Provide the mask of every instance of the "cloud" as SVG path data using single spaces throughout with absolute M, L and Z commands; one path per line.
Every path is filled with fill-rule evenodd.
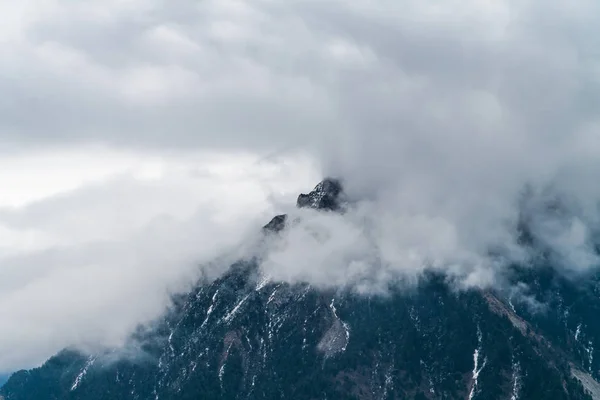
M 288 158 L 288 169 L 280 163 L 256 162 L 256 157 L 249 155 L 188 154 L 177 157 L 147 157 L 103 151 L 100 160 L 89 157 L 82 165 L 81 153 L 74 151 L 63 163 L 75 162 L 84 169 L 100 165 L 107 159 L 121 159 L 126 167 L 95 182 L 83 182 L 76 188 L 26 203 L 18 207 L 0 207 L 0 274 L 0 318 L 3 322 L 0 334 L 0 372 L 37 365 L 61 349 L 71 345 L 90 347 L 122 345 L 137 324 L 148 322 L 162 314 L 170 303 L 170 294 L 187 290 L 203 271 L 210 277 L 218 276 L 228 265 L 227 261 L 205 270 L 201 266 L 218 258 L 232 261 L 243 243 L 255 234 L 279 203 L 286 202 L 297 192 L 296 184 L 312 182 L 315 178 L 309 165 L 301 159 Z M 32 178 L 44 170 L 31 168 Z M 153 165 L 153 174 L 148 174 L 149 164 Z
M 497 2 L 493 5 L 480 2 L 437 5 L 408 1 L 398 4 L 355 2 L 350 5 L 333 2 L 298 2 L 294 9 L 309 26 L 312 35 L 336 39 L 331 55 L 345 57 L 343 64 L 327 63 L 323 75 L 336 77 L 330 89 L 338 100 L 338 109 L 346 128 L 329 137 L 321 157 L 326 174 L 346 177 L 346 188 L 354 199 L 363 199 L 344 216 L 344 226 L 333 221 L 316 225 L 310 220 L 293 227 L 266 262 L 267 269 L 276 275 L 303 253 L 319 258 L 291 270 L 319 285 L 355 284 L 365 279 L 384 284 L 399 278 L 413 277 L 428 267 L 450 272 L 467 285 L 488 286 L 506 263 L 526 260 L 528 250 L 517 244 L 517 228 L 521 212 L 518 202 L 528 184 L 537 189 L 530 206 L 532 230 L 540 245 L 552 249 L 557 264 L 566 271 L 584 272 L 599 264 L 594 244 L 600 198 L 593 171 L 598 171 L 599 114 L 588 105 L 598 97 L 598 59 L 588 43 L 598 6 L 586 0 L 567 5 L 556 2 L 529 2 L 519 5 L 509 2 Z M 560 216 L 548 210 L 548 200 L 557 197 L 565 210 Z M 373 265 L 381 265 L 382 280 L 372 271 Z M 500 250 L 504 263 L 489 255 Z M 336 258 L 340 247 L 347 251 Z
M 11 99 L 0 105 L 0 136 L 8 147 L 26 143 L 32 146 L 89 141 L 101 141 L 120 146 L 185 148 L 189 146 L 267 149 L 306 143 L 325 133 L 332 123 L 332 105 L 323 91 L 308 78 L 271 63 L 283 61 L 279 55 L 289 58 L 288 47 L 276 37 L 285 26 L 277 24 L 277 31 L 269 33 L 258 28 L 275 17 L 267 4 L 257 3 L 257 7 L 240 2 L 171 2 L 161 1 L 139 2 L 92 2 L 86 8 L 67 2 L 55 1 L 38 4 L 33 0 L 30 7 L 5 6 L 4 18 L 22 17 L 22 24 L 12 29 L 11 39 L 2 46 L 8 60 L 3 66 L 1 86 Z
M 596 41 L 600 8 L 596 1 L 448 1 L 438 4 L 420 1 L 259 0 L 255 1 L 88 1 L 84 6 L 61 0 L 32 0 L 0 5 L 3 62 L 0 66 L 0 151 L 14 156 L 13 171 L 31 170 L 22 190 L 10 189 L 11 203 L 37 200 L 20 210 L 0 209 L 0 235 L 8 239 L 0 250 L 3 272 L 11 276 L 0 293 L 11 305 L 23 303 L 21 315 L 37 314 L 41 296 L 49 296 L 58 281 L 89 294 L 97 321 L 105 321 L 118 304 L 136 304 L 93 332 L 79 329 L 56 331 L 61 324 L 83 327 L 87 309 L 67 310 L 41 324 L 13 313 L 2 316 L 12 324 L 0 341 L 4 349 L 31 349 L 4 357 L 5 368 L 36 361 L 67 342 L 92 338 L 106 342 L 116 341 L 135 323 L 157 314 L 166 301 L 160 296 L 137 310 L 136 300 L 189 278 L 191 260 L 208 259 L 237 239 L 225 231 L 245 232 L 254 217 L 293 203 L 295 193 L 312 187 L 318 172 L 343 178 L 353 204 L 344 215 L 322 215 L 309 211 L 289 211 L 303 218 L 275 241 L 262 266 L 273 278 L 378 291 L 397 279 L 414 279 L 426 266 L 447 271 L 465 286 L 491 285 L 507 261 L 527 261 L 529 251 L 516 241 L 516 228 L 525 208 L 536 242 L 553 250 L 557 263 L 567 272 L 583 273 L 599 264 L 595 252 L 600 194 L 596 173 L 600 169 L 599 64 Z M 84 159 L 43 176 L 40 171 L 71 148 Z M 49 316 L 52 303 L 60 310 L 70 297 L 62 289 L 39 315 Z M 199 250 L 191 236 L 213 243 L 206 252 Z M 98 276 L 98 292 L 84 282 L 84 276 Z M 19 172 L 0 174 L 4 182 L 18 182 Z M 103 161 L 93 146 L 107 148 L 111 156 Z M 142 263 L 155 272 L 139 279 Z M 222 178 L 233 171 L 263 171 Z M 165 212 L 173 218 L 148 225 Z M 118 293 L 107 300 L 105 286 Z M 131 155 L 146 162 L 131 166 Z M 533 188 L 526 202 L 522 200 L 527 187 Z M 563 211 L 554 213 L 557 198 Z
M 349 4 L 339 1 L 207 1 L 200 3 L 188 1 L 92 2 L 84 7 L 60 0 L 41 3 L 31 0 L 22 6 L 5 5 L 4 19 L 20 16 L 21 24 L 7 23 L 9 40 L 2 44 L 6 60 L 0 84 L 11 99 L 0 105 L 0 136 L 6 144 L 33 145 L 96 141 L 137 148 L 148 147 L 274 149 L 291 145 L 326 152 L 325 160 L 347 173 L 347 164 L 369 176 L 374 168 L 393 167 L 394 173 L 405 166 L 392 163 L 392 157 L 406 159 L 406 163 L 429 164 L 431 159 L 460 169 L 504 160 L 505 154 L 514 154 L 517 164 L 510 169 L 544 167 L 548 157 L 568 156 L 568 148 L 594 141 L 598 113 L 590 105 L 598 98 L 596 57 L 592 40 L 598 5 L 586 0 L 565 5 L 559 2 L 446 2 L 442 6 L 410 0 L 395 4 L 362 0 Z M 359 152 L 369 160 L 357 166 L 353 152 Z M 545 144 L 536 155 L 528 151 Z

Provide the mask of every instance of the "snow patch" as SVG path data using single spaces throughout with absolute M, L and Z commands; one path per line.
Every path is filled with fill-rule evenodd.
M 225 370 L 225 363 L 222 363 L 224 364 L 220 367 L 218 375 L 221 387 L 221 390 L 223 387 L 223 378 Z
M 249 298 L 250 294 L 248 294 L 224 317 L 224 321 L 226 322 L 230 322 L 233 318 L 237 312 L 247 299 Z
M 521 386 L 520 365 L 517 361 L 514 360 L 514 356 L 513 355 L 512 370 L 512 391 L 510 400 L 518 400 L 519 398 L 519 391 Z
M 485 366 L 487 361 L 485 357 L 482 364 L 479 368 L 479 359 L 481 354 L 482 348 L 482 333 L 480 327 L 477 327 L 478 347 L 474 351 L 473 357 L 474 363 L 474 367 L 472 371 L 472 384 L 468 399 L 472 400 L 475 394 L 478 384 L 478 377 Z
M 509 299 L 509 305 L 513 313 L 517 314 L 515 307 L 512 301 L 512 296 L 510 296 Z
M 270 276 L 267 275 L 263 277 L 262 278 L 257 285 L 255 289 L 255 291 L 259 291 L 267 285 L 271 280 Z
M 588 355 L 588 371 L 591 375 L 592 371 L 593 355 L 594 349 L 592 340 L 588 342 L 588 347 L 585 347 L 585 349 Z
M 267 303 L 267 305 L 271 303 L 275 297 L 276 294 L 280 285 L 278 285 L 273 291 L 269 297 Z
M 71 391 L 73 391 L 77 389 L 86 375 L 89 369 L 94 363 L 96 359 L 95 357 L 90 357 L 86 363 L 84 367 L 80 372 L 73 383 L 71 387 Z
M 174 333 L 174 328 L 173 331 L 172 329 L 168 338 L 168 342 L 169 348 L 171 352 L 172 355 L 174 355 L 175 350 L 173 345 L 172 344 L 172 340 Z
M 202 324 L 201 323 L 201 328 L 202 328 L 207 324 L 208 320 L 214 309 L 214 305 L 219 291 L 218 288 L 212 297 L 211 304 L 208 309 L 207 312 L 206 316 Z

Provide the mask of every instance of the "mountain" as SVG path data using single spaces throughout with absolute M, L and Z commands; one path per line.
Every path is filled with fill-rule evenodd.
M 600 340 L 600 275 L 579 279 L 567 278 L 542 260 L 537 268 L 513 265 L 507 279 L 516 287 L 526 287 L 543 309 L 533 309 L 525 297 L 512 297 L 507 290 L 455 290 L 442 273 L 425 273 L 411 289 L 393 290 L 386 296 L 372 296 L 341 290 L 320 290 L 305 283 L 292 284 L 272 281 L 262 275 L 257 259 L 238 261 L 216 281 L 200 281 L 190 293 L 176 297 L 172 309 L 151 327 L 142 327 L 133 335 L 127 353 L 114 350 L 89 355 L 67 348 L 38 368 L 15 373 L 0 390 L 0 397 L 6 400 L 200 399 L 600 399 L 600 356 L 597 350 Z M 314 208 L 322 212 L 343 212 L 343 191 L 339 181 L 327 178 L 311 192 L 298 198 L 297 206 Z M 290 223 L 287 215 L 278 215 L 263 228 L 263 235 L 276 235 Z

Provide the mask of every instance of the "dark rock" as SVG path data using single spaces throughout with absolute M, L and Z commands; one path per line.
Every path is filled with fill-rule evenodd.
M 267 224 L 263 227 L 263 231 L 271 232 L 275 232 L 275 233 L 279 232 L 285 228 L 285 225 L 287 220 L 287 216 L 286 214 L 282 214 L 276 216 Z
M 340 209 L 340 196 L 343 190 L 339 180 L 331 178 L 327 178 L 321 182 L 308 194 L 300 194 L 297 201 L 297 208 L 311 208 L 319 210 L 323 210 L 336 211 Z
M 168 313 L 156 322 L 150 331 L 140 330 L 132 341 L 143 356 L 116 359 L 110 350 L 90 355 L 65 350 L 34 370 L 17 372 L 0 390 L 0 395 L 9 400 L 89 400 L 130 399 L 191 400 L 203 398 L 219 400 L 326 399 L 490 399 L 521 399 L 592 400 L 571 373 L 575 373 L 592 388 L 596 383 L 599 360 L 590 358 L 591 346 L 600 338 L 597 295 L 580 290 L 582 285 L 564 281 L 571 286 L 571 297 L 562 297 L 562 306 L 570 305 L 569 319 L 565 325 L 563 308 L 553 307 L 543 315 L 527 315 L 526 310 L 515 303 L 515 309 L 494 294 L 476 290 L 456 292 L 441 274 L 433 273 L 421 279 L 410 294 L 402 290 L 394 290 L 384 297 L 360 295 L 349 292 L 320 290 L 307 284 L 257 280 L 259 265 L 254 262 L 234 264 L 231 269 L 215 281 L 200 283 L 175 303 Z M 556 295 L 556 285 L 548 285 L 549 294 Z M 577 339 L 573 338 L 578 324 L 582 324 Z M 479 362 L 475 378 L 475 360 Z M 535 274 L 530 268 L 523 272 Z
M 327 178 L 322 181 L 308 194 L 300 194 L 297 201 L 297 208 L 312 208 L 318 210 L 336 211 L 340 209 L 340 198 L 343 191 L 342 186 L 338 179 Z M 263 226 L 263 232 L 268 232 L 277 233 L 281 231 L 285 228 L 288 218 L 287 214 L 276 215 L 267 225 Z

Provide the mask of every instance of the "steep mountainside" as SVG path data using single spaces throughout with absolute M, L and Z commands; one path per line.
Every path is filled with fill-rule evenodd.
M 537 268 L 514 267 L 510 278 L 515 285 L 520 282 L 531 289 L 531 295 L 548 307 L 537 311 L 500 291 L 454 291 L 442 275 L 432 273 L 424 275 L 412 290 L 394 291 L 387 297 L 358 295 L 350 292 L 317 290 L 309 285 L 274 282 L 263 276 L 255 259 L 233 264 L 227 273 L 214 282 L 199 282 L 191 293 L 178 297 L 172 310 L 151 329 L 140 329 L 130 340 L 137 350 L 126 356 L 114 352 L 86 355 L 68 349 L 49 359 L 41 368 L 15 373 L 0 391 L 5 400 L 78 399 L 82 400 L 121 399 L 501 399 L 600 399 L 599 383 L 600 359 L 596 349 L 600 345 L 600 322 L 596 318 L 600 309 L 600 279 L 593 277 L 584 282 L 565 279 L 549 266 Z M 299 196 L 298 205 L 326 211 L 338 211 L 341 186 L 336 180 L 324 180 L 310 194 Z M 265 235 L 275 234 L 286 227 L 287 216 L 279 215 L 264 227 Z

